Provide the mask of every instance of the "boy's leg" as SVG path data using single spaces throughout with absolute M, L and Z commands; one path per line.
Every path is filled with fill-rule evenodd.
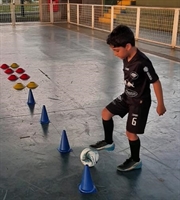
M 98 150 L 100 150 L 105 149 L 110 151 L 114 150 L 115 146 L 115 145 L 113 142 L 113 131 L 114 125 L 112 117 L 115 115 L 120 115 L 118 116 L 123 117 L 127 114 L 128 110 L 128 107 L 124 100 L 120 95 L 119 97 L 114 100 L 103 109 L 102 114 L 102 119 L 104 131 L 104 136 L 105 134 L 104 140 L 98 142 L 95 144 L 89 146 Z
M 111 112 L 106 109 L 108 108 L 104 108 L 102 112 L 102 122 L 104 130 L 104 140 L 97 142 L 96 144 L 90 145 L 90 147 L 95 148 L 98 150 L 100 150 L 105 149 L 110 151 L 114 150 L 115 146 L 113 142 L 112 135 L 113 135 L 114 123 L 112 117 L 114 116 Z
M 102 122 L 104 130 L 105 140 L 108 144 L 112 144 L 113 142 L 113 138 L 112 134 L 113 136 L 114 123 L 112 118 L 114 115 L 110 112 L 108 112 L 110 111 L 106 109 L 108 108 L 104 108 L 102 112 Z
M 126 130 L 127 139 L 128 137 L 130 147 L 131 157 L 134 161 L 139 162 L 140 158 L 140 140 L 138 136 L 136 135 L 138 134 L 131 133 L 127 131 Z
M 143 104 L 143 102 L 138 106 L 131 106 L 130 109 L 127 122 L 127 129 L 126 134 L 128 138 L 129 142 L 131 155 L 129 159 L 128 159 L 122 164 L 117 167 L 117 170 L 122 171 L 129 171 L 135 169 L 140 169 L 142 165 L 142 163 L 140 159 L 140 140 L 136 133 L 141 134 L 143 135 L 146 124 L 150 106 L 151 105 L 151 101 L 148 101 L 144 102 Z
M 138 136 L 136 134 L 128 132 L 127 130 L 126 133 L 126 134 L 128 138 L 129 142 L 131 155 L 129 159 L 128 159 L 122 164 L 117 167 L 117 170 L 122 171 L 129 171 L 135 169 L 140 169 L 142 165 L 142 161 L 140 159 L 140 140 Z

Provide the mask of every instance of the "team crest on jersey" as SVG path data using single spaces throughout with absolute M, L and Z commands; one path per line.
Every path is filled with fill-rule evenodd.
M 135 83 L 131 82 L 125 80 L 125 85 L 128 87 L 133 87 L 134 89 L 134 84 Z
M 129 89 L 126 89 L 125 92 L 127 96 L 131 97 L 135 97 L 139 94 L 137 92 Z
M 143 68 L 144 72 L 148 72 L 149 71 L 147 66 L 146 66 Z
M 149 74 L 149 70 L 147 66 L 146 65 L 143 69 L 145 73 L 146 72 L 148 77 L 149 77 L 150 80 L 152 80 L 152 77 L 150 73 Z
M 131 72 L 130 77 L 131 75 L 132 80 L 133 80 L 137 79 L 139 75 L 135 72 Z

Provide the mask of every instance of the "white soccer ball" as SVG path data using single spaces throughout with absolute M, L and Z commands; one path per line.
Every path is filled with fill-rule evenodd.
M 97 150 L 89 148 L 85 148 L 81 153 L 80 155 L 80 159 L 83 165 L 88 165 L 89 167 L 93 167 L 98 162 L 99 158 L 99 154 Z

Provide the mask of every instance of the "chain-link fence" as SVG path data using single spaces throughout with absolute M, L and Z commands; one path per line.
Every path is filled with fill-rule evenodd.
M 39 8 L 39 4 L 37 3 L 32 3 L 28 4 L 29 3 L 25 4 L 17 4 L 19 5 L 11 4 L 1 4 L 0 7 L 0 23 L 8 23 L 12 22 L 12 16 L 13 14 L 15 18 L 14 18 L 16 22 L 25 22 L 36 21 L 40 21 Z
M 14 5 L 16 4 L 4 4 L 0 5 L 0 23 L 6 22 L 12 22 L 13 25 L 18 22 L 33 21 L 48 22 L 55 23 L 66 22 L 95 29 L 109 32 L 113 30 L 113 28 L 120 24 L 124 24 L 127 25 L 134 31 L 136 39 L 168 46 L 180 48 L 180 8 L 166 8 L 144 7 L 108 5 L 73 4 L 61 3 L 57 3 L 54 1 L 50 0 L 49 3 L 45 3 L 39 4 L 35 2 L 31 3 Z
M 179 48 L 180 46 L 180 10 L 179 12 L 179 20 L 178 27 L 177 40 L 176 44 Z
M 156 8 L 144 7 L 122 6 L 112 6 L 92 5 L 88 5 L 70 4 L 70 15 L 68 23 L 73 23 L 77 25 L 84 26 L 95 29 L 100 29 L 104 31 L 112 31 L 117 25 L 122 24 L 128 25 L 135 33 L 136 40 L 142 40 L 163 45 L 180 48 L 180 9 L 176 8 Z

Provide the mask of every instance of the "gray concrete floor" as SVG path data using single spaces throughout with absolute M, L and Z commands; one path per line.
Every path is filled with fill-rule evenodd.
M 84 167 L 81 163 L 79 157 L 82 150 L 92 143 L 103 138 L 103 131 L 101 121 L 101 111 L 103 107 L 122 92 L 124 87 L 122 69 L 122 61 L 115 57 L 104 41 L 99 35 L 85 34 L 88 30 L 76 31 L 61 25 L 25 24 L 14 27 L 7 25 L 0 26 L 1 51 L 0 58 L 1 64 L 5 63 L 9 65 L 16 62 L 30 76 L 29 80 L 24 81 L 20 79 L 14 82 L 8 80 L 8 75 L 0 68 L 0 199 L 5 200 L 121 200 L 180 200 L 180 194 L 180 106 L 180 64 L 174 55 L 180 55 L 177 49 L 173 55 L 168 60 L 158 55 L 172 50 L 160 47 L 159 53 L 141 43 L 141 47 L 147 51 L 152 51 L 155 55 L 147 53 L 160 77 L 164 91 L 164 96 L 167 112 L 164 116 L 160 117 L 156 114 L 156 99 L 152 90 L 152 104 L 145 134 L 140 137 L 142 145 L 141 152 L 141 158 L 143 162 L 143 169 L 126 173 L 118 173 L 115 168 L 126 159 L 129 153 L 129 147 L 125 134 L 125 125 L 126 119 L 114 118 L 115 125 L 114 136 L 116 147 L 113 152 L 101 151 L 99 162 L 90 171 L 93 182 L 97 189 L 95 194 L 81 194 L 78 189 L 83 173 Z M 32 80 L 39 85 L 33 92 L 36 103 L 32 113 L 27 104 L 29 90 L 27 87 L 20 91 L 16 91 L 13 87 L 18 81 L 26 85 Z M 60 143 L 62 130 L 66 130 L 70 146 L 73 151 L 65 155 L 61 155 L 57 150 Z M 43 106 L 45 104 L 50 121 L 49 126 L 44 129 L 39 122 Z
M 153 54 L 172 60 L 179 62 L 180 62 L 180 49 L 178 48 L 172 49 L 172 48 L 168 46 L 158 45 L 154 43 L 150 43 L 140 40 L 138 41 L 136 41 L 136 46 L 142 50 L 142 51 Z M 74 25 L 72 24 L 61 23 L 56 25 L 62 28 L 68 29 L 85 34 L 90 36 L 95 37 L 104 41 L 106 40 L 108 32 L 104 32 L 83 27 Z M 143 34 L 143 38 L 148 38 L 144 35 L 148 34 L 148 30 L 145 30 Z M 152 38 L 152 40 L 158 41 L 157 38 Z M 164 36 L 165 35 L 160 36 L 163 38 Z

